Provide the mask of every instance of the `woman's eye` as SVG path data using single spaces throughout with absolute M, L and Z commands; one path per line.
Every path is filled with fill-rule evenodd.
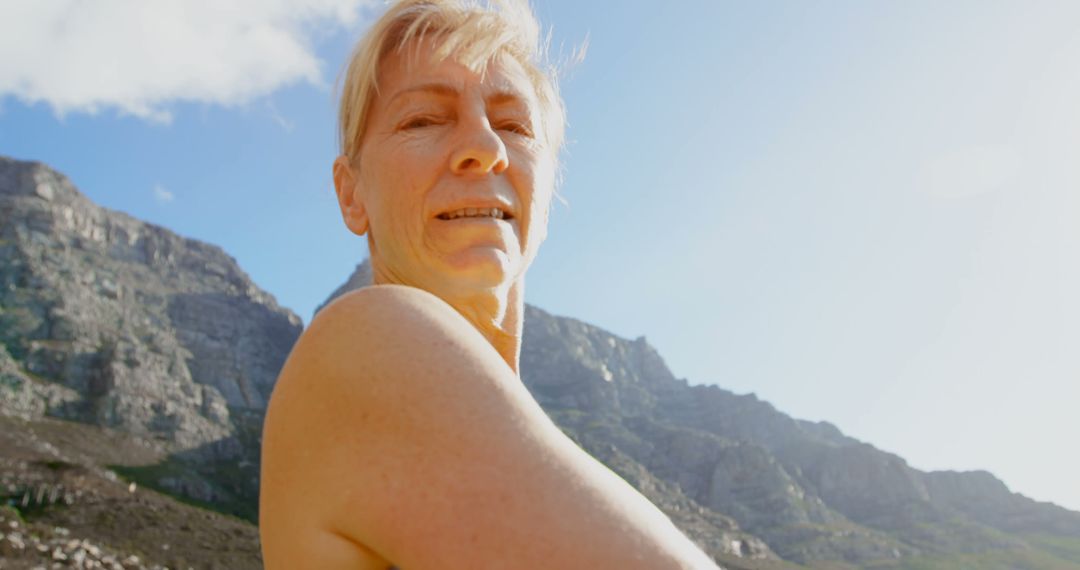
M 428 127 L 438 123 L 435 119 L 428 117 L 416 117 L 405 122 L 401 127 L 403 129 L 410 129 Z
M 519 122 L 508 122 L 499 125 L 498 129 L 509 131 L 523 136 L 530 137 L 534 135 L 527 125 Z

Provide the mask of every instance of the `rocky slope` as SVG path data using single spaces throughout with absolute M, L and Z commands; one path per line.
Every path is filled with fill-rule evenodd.
M 218 248 L 94 205 L 61 175 L 43 165 L 0 158 L 0 503 L 8 506 L 0 515 L 0 568 L 47 567 L 79 558 L 105 567 L 258 568 L 257 515 L 259 450 L 263 410 L 278 372 L 301 329 L 300 320 L 253 284 L 233 260 Z M 727 568 L 1055 568 L 1080 570 L 1080 514 L 1013 494 L 989 473 L 925 473 L 910 468 L 902 459 L 847 437 L 832 425 L 794 420 L 751 395 L 736 395 L 715 386 L 695 386 L 674 377 L 646 339 L 624 339 L 576 319 L 555 316 L 529 304 L 526 309 L 522 362 L 523 382 L 565 433 L 647 496 Z M 370 271 L 365 262 L 328 300 L 370 282 Z
M 184 503 L 128 480 L 131 473 L 160 463 L 168 454 L 160 441 L 133 436 L 122 431 L 53 418 L 28 419 L 0 415 L 0 568 L 12 570 L 51 568 L 101 568 L 109 570 L 152 570 L 173 569 L 255 570 L 262 567 L 257 528 L 248 521 Z

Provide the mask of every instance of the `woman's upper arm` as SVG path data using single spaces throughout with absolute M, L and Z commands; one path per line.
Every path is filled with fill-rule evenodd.
M 493 347 L 453 309 L 429 293 L 406 287 L 378 287 L 359 290 L 322 310 L 291 353 L 268 409 L 268 439 L 271 414 L 276 414 L 277 429 L 293 430 L 296 481 L 328 529 L 367 547 L 405 570 L 503 568 L 716 568 L 657 508 L 621 479 L 575 445 L 549 419 Z

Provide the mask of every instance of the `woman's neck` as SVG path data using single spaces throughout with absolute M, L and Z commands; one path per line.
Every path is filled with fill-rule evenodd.
M 524 312 L 524 276 L 504 286 L 461 295 L 439 291 L 429 291 L 444 300 L 476 328 L 493 347 L 516 375 L 520 378 L 519 368 Z M 378 285 L 386 284 L 415 285 L 401 282 L 373 267 L 373 284 Z
M 520 378 L 519 368 L 524 312 L 524 277 L 507 286 L 461 299 L 444 299 L 469 321 L 491 344 L 515 374 Z

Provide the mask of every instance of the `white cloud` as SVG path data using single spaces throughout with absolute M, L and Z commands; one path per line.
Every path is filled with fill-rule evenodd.
M 166 189 L 160 184 L 155 184 L 153 188 L 153 193 L 156 200 L 160 203 L 168 203 L 173 201 L 174 197 L 173 193 Z
M 266 107 L 273 120 L 287 132 L 291 133 L 295 127 L 295 123 L 284 116 L 271 101 L 267 101 Z
M 4 2 L 0 10 L 0 98 L 11 95 L 29 104 L 46 103 L 59 115 L 74 112 L 96 113 L 108 109 L 155 121 L 170 121 L 169 104 L 180 101 L 227 105 L 241 104 L 285 86 L 299 82 L 325 86 L 323 63 L 314 52 L 313 41 L 341 29 L 351 29 L 358 23 L 361 8 L 374 4 L 374 0 L 94 0 L 15 0 Z

